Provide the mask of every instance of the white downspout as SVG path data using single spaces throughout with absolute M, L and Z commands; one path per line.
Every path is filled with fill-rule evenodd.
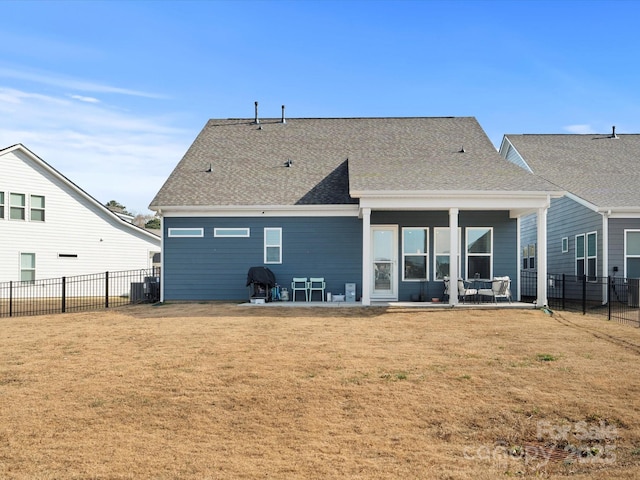
M 521 218 L 519 215 L 516 220 L 517 238 L 516 252 L 517 266 L 517 285 L 516 298 L 518 302 L 521 301 L 521 294 L 522 272 L 522 260 L 520 259 L 521 249 Z

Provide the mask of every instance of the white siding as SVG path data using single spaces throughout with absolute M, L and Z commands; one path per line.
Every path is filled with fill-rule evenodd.
M 149 268 L 151 264 L 150 253 L 160 251 L 160 240 L 144 231 L 119 219 L 79 189 L 21 148 L 9 149 L 0 155 L 0 191 L 5 192 L 5 217 L 0 219 L 0 282 L 20 279 L 20 253 L 36 253 L 36 279 L 114 271 Z M 27 201 L 26 221 L 9 220 L 9 196 L 10 192 L 26 194 Z M 30 221 L 29 208 L 29 195 L 41 195 L 45 197 L 45 222 Z M 59 254 L 76 254 L 78 258 L 59 258 Z

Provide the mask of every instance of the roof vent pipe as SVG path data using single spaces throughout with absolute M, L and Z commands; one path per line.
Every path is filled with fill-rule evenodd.
M 255 124 L 259 124 L 260 123 L 258 115 L 258 103 L 259 102 L 255 101 Z
M 285 105 L 282 105 L 282 118 L 281 123 L 285 124 L 286 123 L 285 114 Z
M 618 138 L 615 131 L 616 127 L 614 126 L 612 126 L 612 133 L 611 138 Z

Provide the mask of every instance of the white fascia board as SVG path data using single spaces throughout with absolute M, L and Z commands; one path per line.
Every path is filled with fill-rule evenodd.
M 576 195 L 569 192 L 566 192 L 566 197 L 585 207 L 590 209 L 594 211 L 594 212 L 598 212 L 602 211 L 594 204 Z
M 564 192 L 540 192 L 462 191 L 412 192 L 362 192 L 352 193 L 352 196 L 360 196 L 360 204 L 361 208 L 367 207 L 376 210 L 439 210 L 453 208 L 458 208 L 462 210 L 527 210 L 548 207 L 551 198 L 561 197 Z
M 130 228 L 151 238 L 155 241 L 159 242 L 161 237 L 129 222 L 110 210 L 104 205 L 99 202 L 93 197 L 70 180 L 22 144 L 18 144 L 10 148 L 6 149 L 3 153 L 8 153 L 17 150 L 19 150 L 37 164 L 69 187 L 90 203 L 96 206 L 108 215 L 116 219 L 128 228 Z
M 284 205 L 280 206 L 270 205 L 236 206 L 154 206 L 154 209 L 163 217 L 357 217 L 359 213 L 359 206 L 355 204 L 353 205 L 302 205 L 298 206 Z

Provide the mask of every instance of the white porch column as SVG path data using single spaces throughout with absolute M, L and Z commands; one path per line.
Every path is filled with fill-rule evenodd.
M 450 245 L 450 255 L 449 276 L 450 280 L 449 285 L 449 305 L 453 306 L 458 304 L 458 272 L 458 247 L 459 243 L 458 234 L 458 222 L 459 208 L 450 208 L 449 213 Z
M 547 288 L 548 284 L 547 273 L 547 213 L 548 207 L 538 208 L 537 217 L 537 299 L 536 306 L 540 308 L 548 305 L 547 296 Z
M 371 303 L 370 297 L 371 271 L 371 239 L 370 224 L 371 208 L 362 208 L 362 255 L 362 287 L 361 304 L 368 307 Z

